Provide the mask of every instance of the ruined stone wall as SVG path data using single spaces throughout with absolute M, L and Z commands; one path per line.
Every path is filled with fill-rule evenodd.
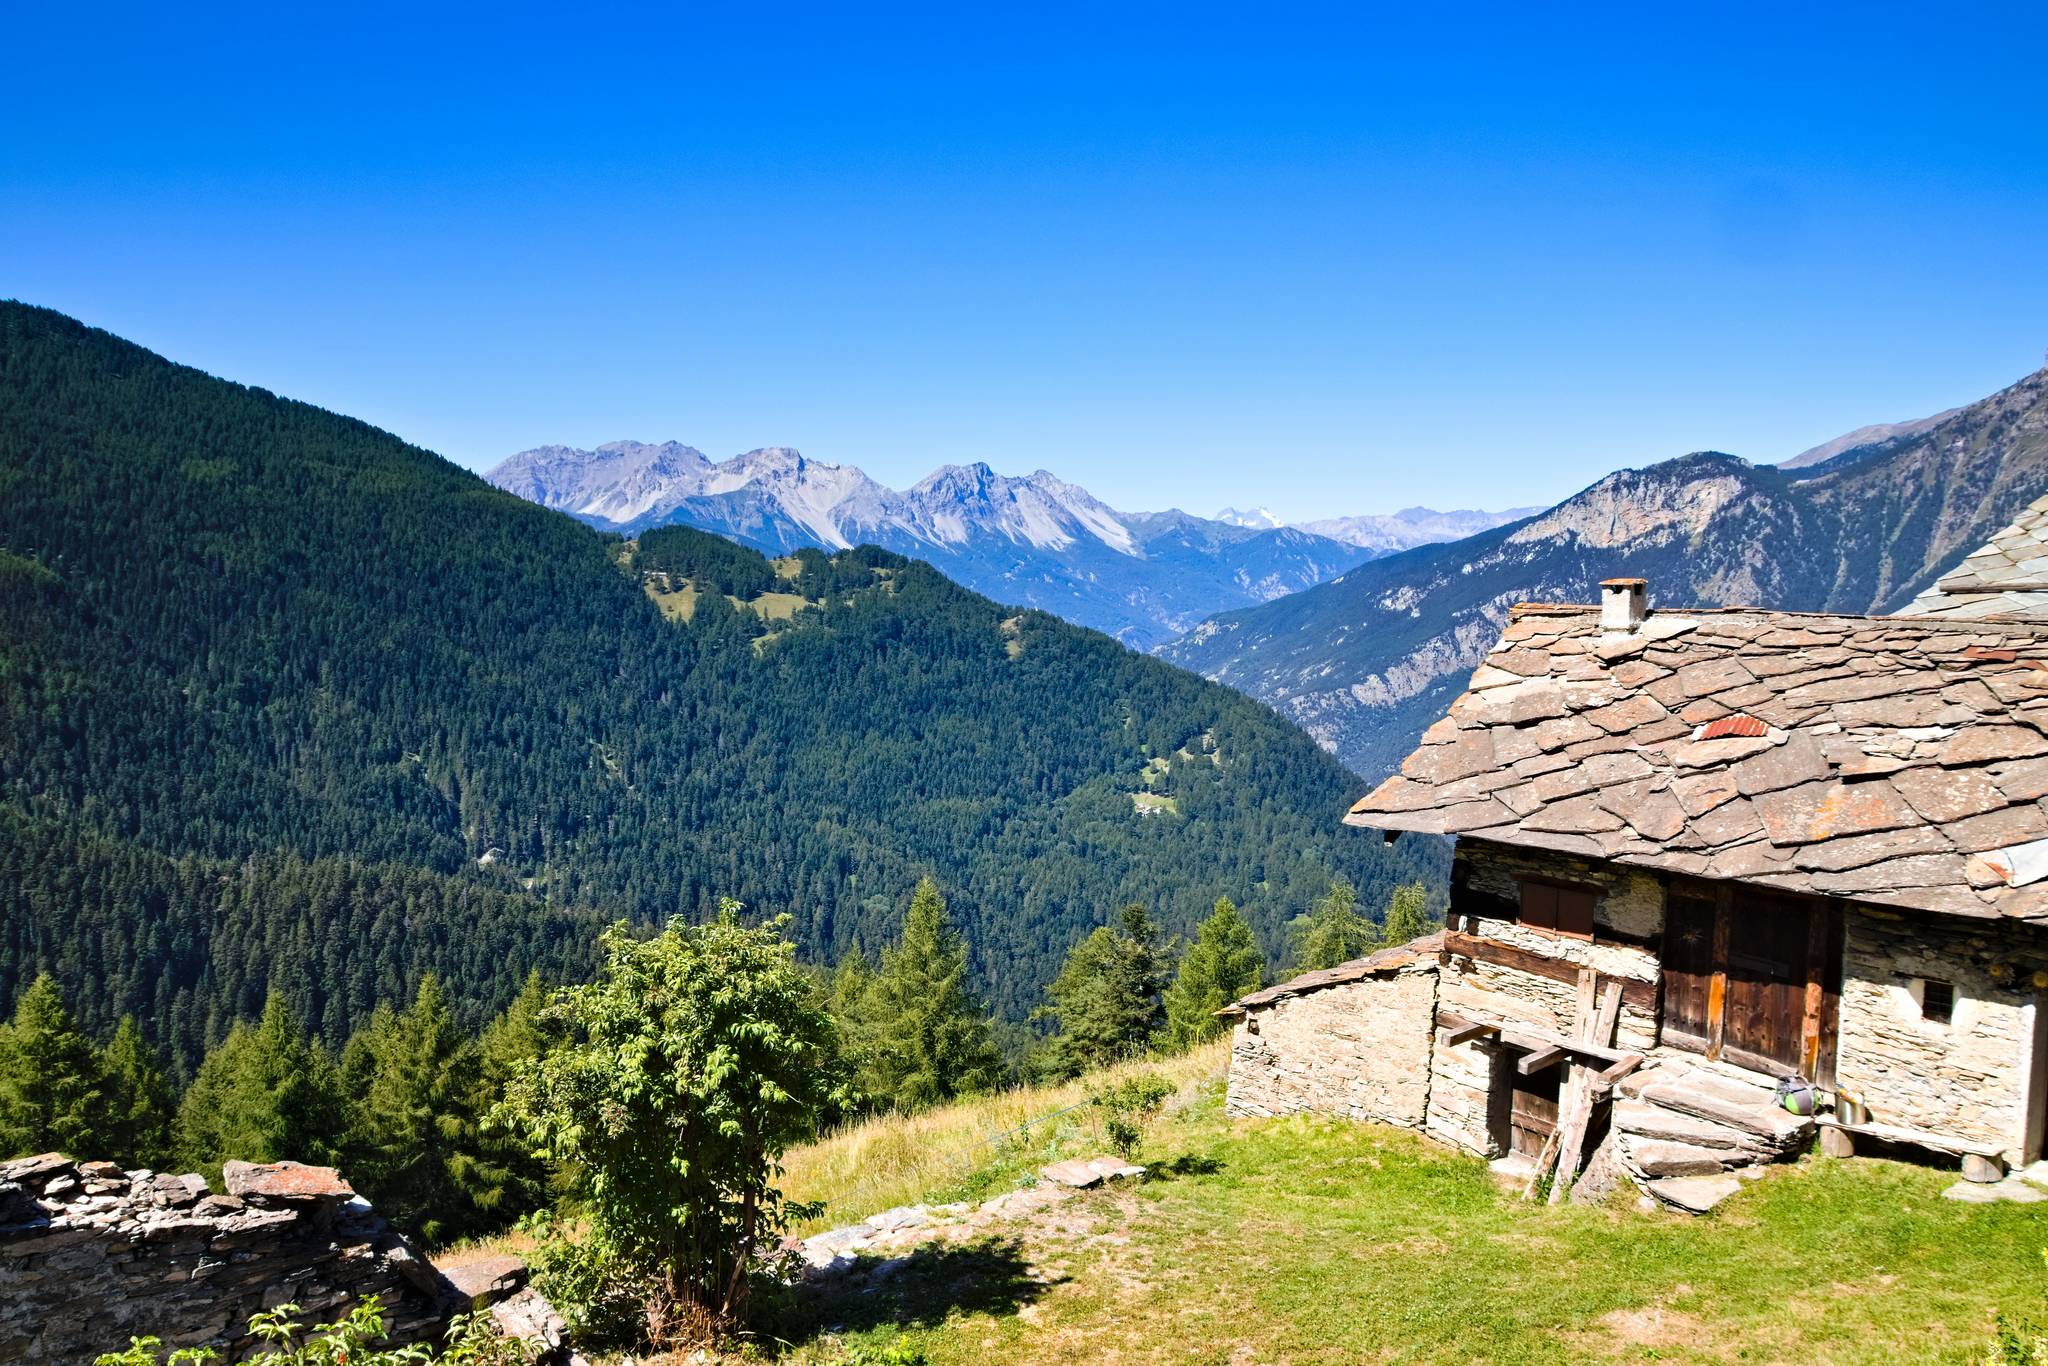
M 1860 907 L 1847 913 L 1837 1072 L 1838 1088 L 1865 1101 L 1874 1120 L 2002 1145 L 2009 1160 L 2018 1160 L 2026 1138 L 2029 1079 L 2034 1060 L 2037 996 L 2031 976 L 2048 958 L 2037 932 L 2015 923 L 1935 918 Z M 1954 984 L 1952 1020 L 1945 1024 L 1922 1018 L 1922 983 L 1930 978 Z
M 1308 1111 L 1419 1128 L 1427 1103 L 1436 973 L 1434 962 L 1288 997 L 1249 1012 L 1235 1027 L 1227 1099 L 1227 1113 L 1253 1117 Z
M 212 1194 L 201 1176 L 160 1174 L 52 1154 L 0 1163 L 0 1363 L 90 1363 L 99 1353 L 124 1348 L 133 1336 L 157 1335 L 169 1346 L 211 1346 L 228 1361 L 250 1359 L 258 1346 L 245 1333 L 251 1314 L 288 1303 L 300 1306 L 302 1320 L 330 1322 L 374 1294 L 380 1300 L 392 1345 L 439 1340 L 452 1314 L 469 1308 L 474 1297 L 514 1296 L 493 1308 L 502 1326 L 514 1327 L 501 1311 L 531 1312 L 538 1326 L 517 1331 L 543 1348 L 541 1360 L 565 1361 L 560 1321 L 524 1284 L 523 1268 L 493 1264 L 445 1275 L 415 1253 L 332 1169 L 290 1164 L 227 1163 L 224 1194 Z

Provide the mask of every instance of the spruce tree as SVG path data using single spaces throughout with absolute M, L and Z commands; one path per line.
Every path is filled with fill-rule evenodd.
M 1333 879 L 1328 893 L 1317 901 L 1307 919 L 1296 923 L 1294 948 L 1297 968 L 1304 971 L 1331 968 L 1365 955 L 1380 944 L 1379 932 L 1372 922 L 1357 912 L 1357 894 L 1351 883 L 1341 878 Z
M 507 1145 L 488 1140 L 481 1130 L 479 1104 L 483 1097 L 483 1059 L 479 1047 L 457 1027 L 437 978 L 428 973 L 421 981 L 413 1005 L 402 1013 L 381 1009 L 348 1049 L 342 1069 L 355 1104 L 356 1151 L 350 1176 L 387 1218 L 435 1243 L 485 1226 L 505 1203 L 512 1176 L 502 1161 Z
M 273 992 L 257 1025 L 236 1022 L 220 1045 L 207 1054 L 179 1109 L 174 1147 L 181 1165 L 217 1177 L 224 1160 L 332 1162 L 341 1156 L 349 1120 L 339 1072 L 327 1055 L 304 1038 L 282 997 Z
M 887 1107 L 889 1096 L 869 1093 L 874 1027 L 874 973 L 858 946 L 850 948 L 834 970 L 825 1002 L 838 1033 L 840 1054 L 851 1079 L 856 1108 Z
M 85 1159 L 105 1156 L 106 1084 L 97 1053 L 78 1029 L 53 977 L 42 973 L 18 998 L 12 1020 L 0 1042 L 0 1146 L 11 1156 L 56 1151 Z
M 1071 950 L 1058 976 L 1047 988 L 1048 1002 L 1033 1017 L 1057 1019 L 1058 1029 L 1034 1059 L 1034 1070 L 1048 1079 L 1063 1079 L 1140 1053 L 1162 1023 L 1161 976 L 1155 929 L 1142 906 L 1133 904 L 1122 911 L 1116 926 L 1100 926 Z
M 1198 928 L 1195 940 L 1183 956 L 1172 986 L 1165 995 L 1166 1041 L 1172 1047 L 1185 1050 L 1222 1032 L 1223 1023 L 1214 1012 L 1261 985 L 1264 961 L 1250 927 L 1231 900 L 1224 898 L 1217 900 L 1213 913 Z
M 553 1190 L 566 1189 L 571 1179 L 540 1157 L 510 1127 L 491 1118 L 517 1080 L 530 1074 L 565 1037 L 561 1026 L 549 1011 L 556 994 L 546 987 L 538 971 L 528 973 L 521 990 L 507 1009 L 488 1024 L 477 1041 L 481 1062 L 476 1112 L 481 1118 L 485 1143 L 505 1170 L 505 1194 L 489 1214 L 493 1223 L 546 1205 Z
M 159 1167 L 170 1160 L 174 1109 L 172 1094 L 157 1052 L 145 1041 L 133 1016 L 124 1016 L 100 1058 L 106 1085 L 107 1156 L 127 1167 Z
M 933 879 L 921 879 L 908 906 L 901 943 L 884 953 L 882 967 L 864 996 L 870 1021 L 861 1086 L 873 1098 L 891 1100 L 899 1109 L 914 1110 L 995 1085 L 1001 1075 L 1001 1060 L 986 1011 L 967 985 L 967 945 L 948 920 L 945 901 Z

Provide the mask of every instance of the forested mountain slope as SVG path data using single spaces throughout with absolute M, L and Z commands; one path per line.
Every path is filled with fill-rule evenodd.
M 282 984 L 311 1023 L 337 1034 L 374 995 L 402 996 L 422 969 L 439 967 L 471 1010 L 502 1002 L 528 964 L 574 971 L 586 927 L 609 915 L 702 917 L 726 894 L 762 912 L 790 912 L 801 948 L 818 961 L 887 938 L 919 873 L 936 873 L 969 935 L 990 996 L 1013 1019 L 1033 1003 L 1070 944 L 1127 900 L 1142 900 L 1179 932 L 1225 893 L 1244 904 L 1272 950 L 1284 922 L 1341 872 L 1378 905 L 1397 881 L 1438 872 L 1442 851 L 1408 842 L 1387 850 L 1336 825 L 1358 782 L 1266 708 L 1093 633 L 976 597 L 924 565 L 874 551 L 807 557 L 763 611 L 696 589 L 689 621 L 651 600 L 625 547 L 359 422 L 204 375 L 43 309 L 0 303 L 0 879 L 6 879 L 0 1000 L 38 967 L 56 971 L 93 1026 L 131 1008 L 182 1049 Z M 685 544 L 668 548 L 673 599 L 700 564 Z
M 1373 561 L 1331 582 L 1267 605 L 1217 616 L 1160 654 L 1264 699 L 1301 724 L 1355 771 L 1371 779 L 1391 771 L 1460 688 L 1517 601 L 1592 602 L 1601 577 L 1646 576 L 1653 606 L 1751 605 L 1790 610 L 1895 611 L 2048 488 L 2048 369 L 1927 426 L 1844 453 L 1809 471 L 1758 466 L 1710 452 L 1614 474 L 1541 515 L 1466 539 Z

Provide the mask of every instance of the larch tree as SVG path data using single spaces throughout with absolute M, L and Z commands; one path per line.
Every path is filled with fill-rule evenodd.
M 1215 1012 L 1262 984 L 1264 960 L 1250 926 L 1229 898 L 1220 898 L 1210 916 L 1198 927 L 1195 939 L 1182 957 L 1173 984 L 1164 995 L 1167 1044 L 1182 1051 L 1221 1033 L 1224 1025 Z
M 1378 928 L 1357 910 L 1357 892 L 1348 881 L 1338 877 L 1332 881 L 1329 891 L 1315 903 L 1308 917 L 1295 925 L 1294 952 L 1297 967 L 1303 971 L 1331 968 L 1364 955 L 1380 945 Z
M 356 1151 L 352 1174 L 384 1214 L 434 1243 L 486 1227 L 507 1200 L 512 1176 L 503 1161 L 510 1145 L 489 1140 L 481 1130 L 483 1058 L 479 1047 L 458 1028 L 436 976 L 422 978 L 413 1005 L 401 1013 L 380 1009 L 344 1054 L 342 1073 L 355 1108 Z
M 1384 941 L 1390 945 L 1404 944 L 1431 931 L 1435 923 L 1428 910 L 1428 888 L 1422 883 L 1411 883 L 1397 888 L 1392 895 L 1384 920 Z
M 968 986 L 967 944 L 948 919 L 945 900 L 932 878 L 921 879 L 907 909 L 901 941 L 883 954 L 882 966 L 866 993 L 868 1027 L 860 1085 L 871 1097 L 889 1099 L 902 1110 L 918 1110 L 966 1093 L 989 1089 L 1001 1079 L 1002 1064 L 987 1011 Z

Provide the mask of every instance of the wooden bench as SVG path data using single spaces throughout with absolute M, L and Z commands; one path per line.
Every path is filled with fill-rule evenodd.
M 1961 1158 L 1961 1175 L 1965 1180 L 1978 1183 L 1998 1182 L 2007 1174 L 2000 1147 L 1992 1144 L 1924 1131 L 1906 1126 L 1869 1122 L 1847 1122 L 1834 1117 L 1816 1118 L 1823 1154 L 1832 1157 L 1852 1157 L 1855 1152 L 1855 1138 L 1860 1137 L 1881 1143 L 1916 1147 Z

